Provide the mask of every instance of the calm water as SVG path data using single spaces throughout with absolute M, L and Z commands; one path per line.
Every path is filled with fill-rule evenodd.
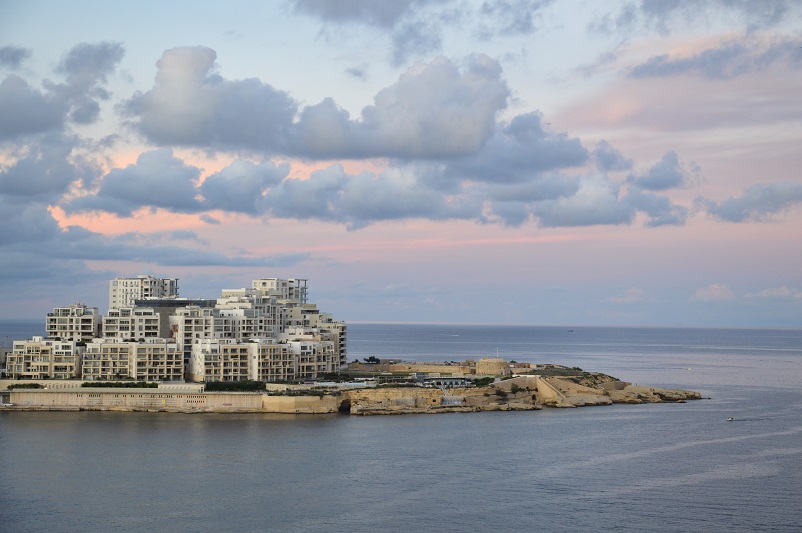
M 520 361 L 553 362 L 606 372 L 630 381 L 695 389 L 712 399 L 679 404 L 604 407 L 515 413 L 488 413 L 383 417 L 76 413 L 0 413 L 0 531 L 96 532 L 123 531 L 234 531 L 241 532 L 364 531 L 799 531 L 802 519 L 802 413 L 802 331 L 635 328 L 474 327 L 349 324 L 349 360 L 374 355 L 415 360 L 458 360 L 499 355 Z

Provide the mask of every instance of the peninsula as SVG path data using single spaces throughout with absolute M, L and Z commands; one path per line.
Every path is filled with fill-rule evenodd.
M 54 308 L 45 319 L 46 336 L 14 340 L 11 351 L 3 351 L 0 369 L 0 409 L 27 410 L 104 410 L 133 411 L 314 413 L 387 414 L 461 412 L 499 410 L 536 410 L 545 407 L 574 407 L 617 403 L 678 402 L 701 397 L 696 392 L 635 386 L 606 375 L 561 366 L 511 362 L 488 357 L 456 363 L 418 363 L 372 357 L 347 363 L 347 326 L 308 301 L 307 279 L 264 278 L 252 281 L 250 288 L 223 290 L 219 299 L 181 298 L 178 294 L 178 279 L 140 275 L 133 278 L 119 278 L 109 281 L 109 308 L 106 316 L 84 303 Z

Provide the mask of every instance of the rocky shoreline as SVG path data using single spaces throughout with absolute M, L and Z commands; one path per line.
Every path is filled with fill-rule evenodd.
M 306 393 L 297 390 L 290 396 L 261 391 L 250 393 L 160 393 L 117 389 L 93 392 L 92 404 L 82 403 L 88 400 L 82 392 L 66 391 L 29 391 L 13 393 L 16 405 L 0 408 L 7 411 L 90 411 L 200 414 L 204 413 L 345 414 L 366 416 L 383 415 L 460 413 L 490 411 L 529 411 L 547 408 L 570 408 L 616 404 L 679 403 L 703 398 L 699 392 L 634 385 L 604 375 L 586 373 L 581 376 L 558 376 L 526 375 L 496 381 L 487 385 L 461 388 L 425 387 L 406 385 L 368 387 L 357 389 L 333 389 Z M 157 400 L 161 405 L 152 405 Z

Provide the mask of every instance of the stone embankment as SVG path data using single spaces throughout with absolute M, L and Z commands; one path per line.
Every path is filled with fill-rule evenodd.
M 530 410 L 552 407 L 566 408 L 624 403 L 682 402 L 702 398 L 698 392 L 631 385 L 625 382 L 589 379 L 587 375 L 580 377 L 545 377 L 538 375 L 528 375 L 494 382 L 486 387 L 444 388 L 409 386 L 386 386 L 348 390 L 320 391 L 315 395 L 297 391 L 293 394 L 194 392 L 118 389 L 88 391 L 84 389 L 16 390 L 11 392 L 11 401 L 16 405 L 0 409 L 21 410 L 91 410 L 145 412 L 182 412 L 314 414 L 345 413 L 356 415 L 388 415 L 395 414 Z

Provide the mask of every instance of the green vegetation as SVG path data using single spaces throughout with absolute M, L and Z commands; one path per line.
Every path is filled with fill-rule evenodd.
M 101 381 L 103 382 L 86 382 L 82 383 L 81 387 L 102 388 L 158 388 L 158 383 L 153 382 L 139 381 L 111 382 Z
M 380 359 L 375 356 L 371 356 L 363 359 L 365 363 L 373 364 L 377 364 L 381 362 Z
M 36 383 L 20 383 L 18 384 L 14 384 L 7 386 L 8 390 L 17 389 L 39 389 L 44 388 L 42 384 Z
M 265 390 L 265 382 L 248 380 L 244 381 L 220 382 L 222 381 L 208 382 L 205 386 L 205 391 L 210 392 L 252 392 Z
M 485 377 L 481 378 L 478 378 L 474 380 L 473 380 L 476 387 L 485 387 L 489 385 L 494 382 L 494 378 L 492 377 Z

